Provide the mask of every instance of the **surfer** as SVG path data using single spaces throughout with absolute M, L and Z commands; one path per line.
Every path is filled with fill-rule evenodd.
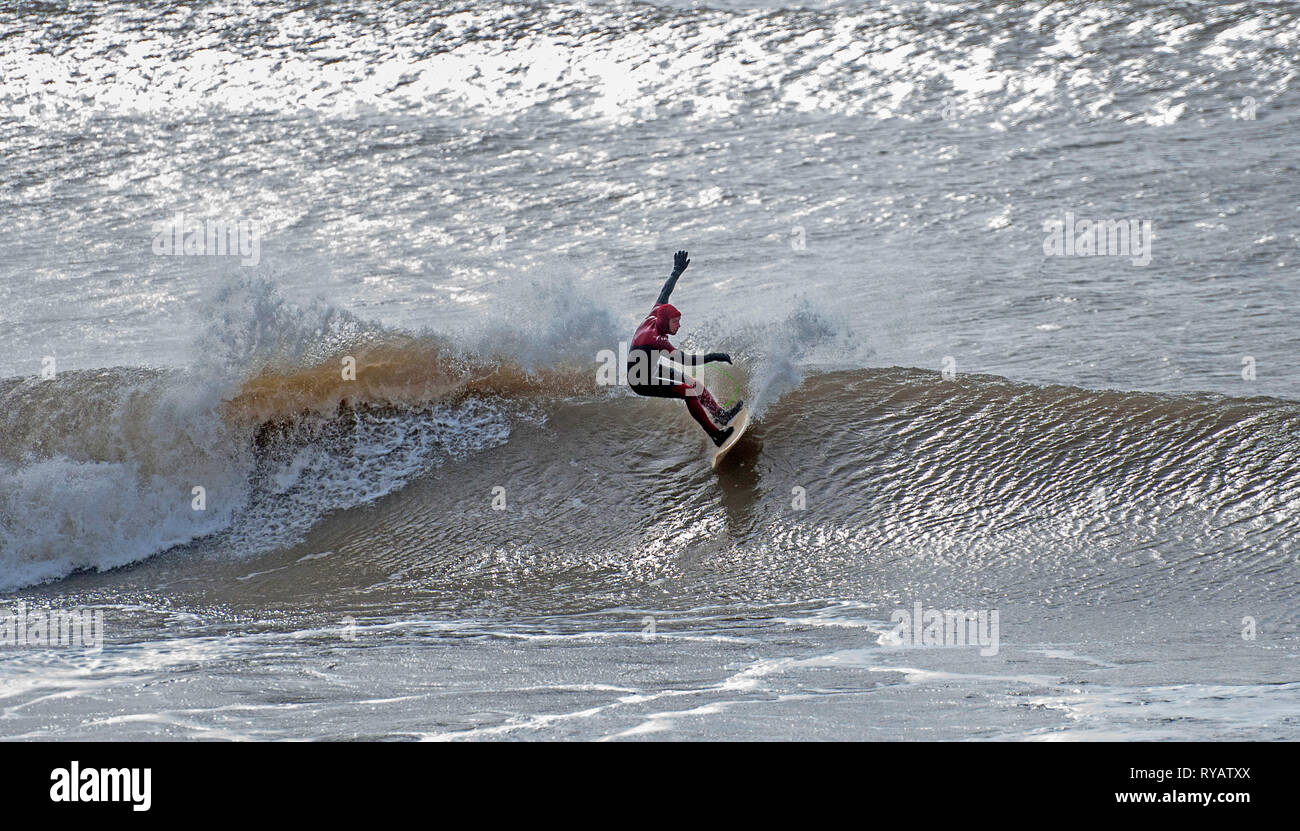
M 629 352 L 628 369 L 629 386 L 638 395 L 653 397 L 684 399 L 691 414 L 718 447 L 735 431 L 727 425 L 743 407 L 743 400 L 724 410 L 700 381 L 671 366 L 660 364 L 661 357 L 681 366 L 694 366 L 712 362 L 732 363 L 726 352 L 712 352 L 701 355 L 684 353 L 674 347 L 667 338 L 679 332 L 681 312 L 667 302 L 679 278 L 690 262 L 686 251 L 677 251 L 674 257 L 674 268 L 650 313 L 635 331 Z

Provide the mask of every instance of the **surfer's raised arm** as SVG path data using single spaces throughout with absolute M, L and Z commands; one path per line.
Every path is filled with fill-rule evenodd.
M 687 353 L 672 347 L 665 339 L 662 345 L 664 356 L 673 363 L 689 367 L 720 361 L 731 363 L 730 357 L 726 352 L 694 353 Z M 680 250 L 674 254 L 674 269 L 662 289 L 655 305 L 656 309 L 667 304 L 679 278 L 689 265 L 690 261 L 687 250 Z M 675 308 L 669 307 L 671 311 L 669 315 L 674 317 L 678 314 Z
M 668 303 L 670 295 L 674 289 L 678 279 L 688 266 L 690 262 L 688 254 L 684 249 L 675 253 L 674 258 L 674 268 L 670 276 L 664 285 L 655 304 L 656 306 Z

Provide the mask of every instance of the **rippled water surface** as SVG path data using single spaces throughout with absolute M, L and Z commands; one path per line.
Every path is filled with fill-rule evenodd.
M 103 651 L 0 647 L 0 735 L 28 738 L 670 738 L 1295 739 L 1300 390 L 1294 306 L 1300 207 L 1295 78 L 1300 9 L 1294 3 L 740 3 L 69 3 L 0 5 L 0 603 L 102 609 L 108 634 Z M 597 354 L 630 337 L 682 247 L 693 258 L 674 295 L 687 348 L 729 350 L 736 365 L 702 375 L 715 392 L 748 399 L 755 423 L 718 475 L 685 408 L 594 385 Z M 899 644 L 891 615 L 914 608 L 998 611 L 997 653 Z M 1148 250 L 1113 256 L 1049 256 L 1050 227 L 1068 217 L 1153 228 Z M 256 245 L 233 257 L 157 253 L 176 217 L 183 223 L 256 223 Z

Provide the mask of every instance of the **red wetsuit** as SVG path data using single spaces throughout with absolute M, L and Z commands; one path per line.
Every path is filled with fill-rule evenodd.
M 667 301 L 682 271 L 674 270 L 649 315 L 635 331 L 629 352 L 628 375 L 630 388 L 640 396 L 684 399 L 692 416 L 711 437 L 719 437 L 720 429 L 709 416 L 724 424 L 732 416 L 721 408 L 706 388 L 695 379 L 673 367 L 662 365 L 660 356 L 679 364 L 696 365 L 720 359 L 725 353 L 708 353 L 704 355 L 693 355 L 679 352 L 668 340 L 669 323 L 673 318 L 680 317 L 680 312 Z

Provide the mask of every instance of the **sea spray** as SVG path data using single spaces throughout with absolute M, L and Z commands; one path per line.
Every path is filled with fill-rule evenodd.
M 752 418 L 761 418 L 769 406 L 783 395 L 799 386 L 809 368 L 831 357 L 841 362 L 858 352 L 857 335 L 852 323 L 841 314 L 828 311 L 825 303 L 805 296 L 788 304 L 788 310 L 780 319 L 739 325 L 735 334 L 725 339 L 726 344 L 740 344 L 733 356 L 736 360 L 748 362 L 749 409 Z

